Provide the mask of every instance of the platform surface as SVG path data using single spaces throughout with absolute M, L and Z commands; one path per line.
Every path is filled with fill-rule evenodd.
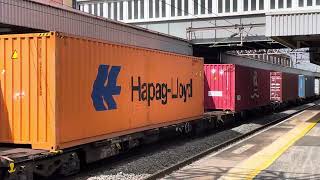
M 267 130 L 263 131 L 252 137 L 244 140 L 220 152 L 211 154 L 165 177 L 164 179 L 253 179 L 320 179 L 320 124 L 317 123 L 320 119 L 320 106 L 318 105 L 310 109 L 306 110 Z
M 300 139 L 284 153 L 266 169 L 260 172 L 254 179 L 320 179 L 320 124 L 318 123 L 315 127 L 302 138 Z

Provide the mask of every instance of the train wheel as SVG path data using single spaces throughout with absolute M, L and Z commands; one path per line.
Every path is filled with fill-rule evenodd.
M 186 134 L 190 134 L 191 133 L 193 128 L 190 122 L 186 122 L 184 126 L 184 131 Z
M 68 176 L 78 173 L 80 170 L 80 160 L 77 153 L 74 153 L 70 154 L 69 158 L 63 163 L 59 170 L 59 174 L 63 176 Z

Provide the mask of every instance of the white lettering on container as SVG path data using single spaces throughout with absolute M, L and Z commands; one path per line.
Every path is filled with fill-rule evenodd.
M 211 97 L 222 97 L 222 91 L 208 91 L 208 96 Z

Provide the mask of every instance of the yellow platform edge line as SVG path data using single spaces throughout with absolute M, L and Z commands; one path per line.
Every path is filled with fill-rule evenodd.
M 260 151 L 256 153 L 227 172 L 221 179 L 252 179 L 258 175 L 261 171 L 267 168 L 278 158 L 297 141 L 310 131 L 316 124 L 320 122 L 320 119 L 314 120 L 310 122 L 306 121 L 301 123 L 281 137 Z M 276 149 L 275 147 L 281 147 Z M 239 177 L 240 174 L 243 177 Z
M 315 122 L 308 122 L 308 124 L 298 135 L 289 140 L 287 144 L 286 144 L 282 147 L 270 158 L 265 161 L 262 165 L 255 169 L 254 170 L 253 172 L 248 175 L 246 179 L 252 179 L 258 175 L 261 171 L 267 168 L 277 159 L 288 149 L 296 142 L 303 137 L 319 122 L 320 122 L 320 119 Z M 304 122 L 304 124 L 307 123 L 307 122 Z

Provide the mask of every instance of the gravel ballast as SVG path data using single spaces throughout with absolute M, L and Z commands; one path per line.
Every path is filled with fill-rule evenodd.
M 128 152 L 134 154 L 134 155 L 119 159 L 119 161 L 115 160 L 105 160 L 89 166 L 80 173 L 76 175 L 63 179 L 68 180 L 74 179 L 85 180 L 121 180 L 125 179 L 130 180 L 143 179 L 160 170 L 164 169 L 199 153 L 212 147 L 222 143 L 243 134 L 247 133 L 268 123 L 274 120 L 288 115 L 293 113 L 297 110 L 306 107 L 306 104 L 289 110 L 274 114 L 252 119 L 249 121 L 230 129 L 228 129 L 215 133 L 204 136 L 193 138 L 183 138 L 179 139 L 175 138 L 156 144 L 142 146 L 133 152 Z

